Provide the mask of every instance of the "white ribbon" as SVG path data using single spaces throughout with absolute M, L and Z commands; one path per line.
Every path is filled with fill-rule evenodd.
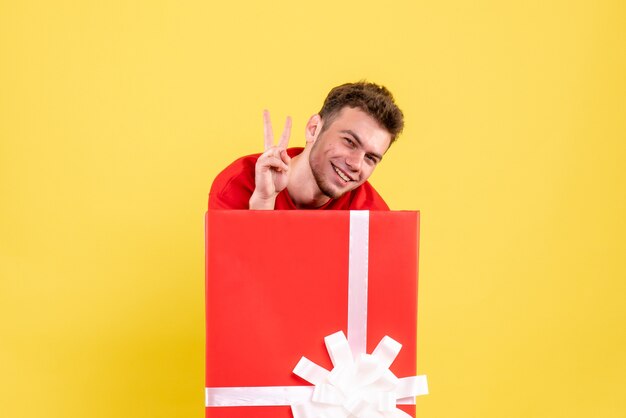
M 366 353 L 367 331 L 367 311 L 368 289 L 368 266 L 369 262 L 368 258 L 369 248 L 369 211 L 350 211 L 350 220 L 349 262 L 348 283 L 349 287 L 348 296 L 348 321 L 347 326 L 348 340 L 350 347 L 354 353 Z
M 205 392 L 206 400 L 206 406 L 280 406 L 278 405 L 288 406 L 295 402 L 305 402 L 311 398 L 314 388 L 313 386 L 270 386 L 262 387 L 220 387 L 206 388 Z
M 367 329 L 367 295 L 368 273 L 369 211 L 350 211 L 349 281 L 348 302 L 348 338 L 340 331 L 325 338 L 325 343 L 334 367 L 331 372 L 303 357 L 292 371 L 315 386 L 222 387 L 205 388 L 205 406 L 248 406 L 291 405 L 294 418 L 346 418 L 350 417 L 367 418 L 402 418 L 411 416 L 396 407 L 397 404 L 415 404 L 415 396 L 428 394 L 426 376 L 415 376 L 398 379 L 389 369 L 402 345 L 385 335 L 372 354 L 366 354 Z
M 372 354 L 359 353 L 356 359 L 354 359 L 344 332 L 340 331 L 325 338 L 325 343 L 334 367 L 331 372 L 302 357 L 292 372 L 316 386 L 311 397 L 302 402 L 292 404 L 291 408 L 294 418 L 338 417 L 345 418 L 354 416 L 360 418 L 380 417 L 389 418 L 411 416 L 396 407 L 398 400 L 406 401 L 420 395 L 428 394 L 428 390 L 425 376 L 416 376 L 399 379 L 388 369 L 401 349 L 401 344 L 385 335 Z

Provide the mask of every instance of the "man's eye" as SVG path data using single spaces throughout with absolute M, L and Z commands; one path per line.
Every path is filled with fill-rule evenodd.
M 377 159 L 375 157 L 371 155 L 367 155 L 366 157 L 370 162 L 375 164 L 377 163 Z
M 348 145 L 353 146 L 354 146 L 354 141 L 350 140 L 352 139 L 346 138 L 344 136 L 344 139 Z

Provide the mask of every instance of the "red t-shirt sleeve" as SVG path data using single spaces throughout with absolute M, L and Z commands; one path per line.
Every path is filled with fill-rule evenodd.
M 247 156 L 237 160 L 221 172 L 214 180 L 209 195 L 209 209 L 249 209 L 249 200 L 254 190 L 254 166 L 258 156 Z

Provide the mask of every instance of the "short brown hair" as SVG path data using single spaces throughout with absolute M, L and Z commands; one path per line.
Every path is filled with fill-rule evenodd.
M 394 101 L 393 95 L 383 86 L 365 81 L 361 81 L 354 83 L 348 83 L 335 87 L 329 92 L 319 113 L 324 123 L 322 131 L 329 125 L 337 114 L 345 107 L 357 108 L 365 112 L 375 119 L 379 124 L 391 134 L 391 143 L 393 143 L 402 131 L 404 126 L 403 114 Z

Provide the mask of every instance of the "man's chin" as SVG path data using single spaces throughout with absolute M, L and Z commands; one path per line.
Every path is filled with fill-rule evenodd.
M 331 199 L 336 199 L 342 196 L 345 192 L 336 189 L 336 188 L 332 187 L 325 183 L 319 182 L 318 183 L 318 187 L 322 194 Z
M 321 184 L 323 185 L 318 185 L 320 189 L 321 192 L 326 196 L 332 199 L 337 199 L 344 195 L 345 194 L 351 191 L 353 189 L 343 188 L 339 188 L 330 186 L 327 184 Z
M 314 176 L 319 190 L 326 196 L 332 199 L 338 199 L 346 193 L 353 189 L 345 187 L 340 187 L 336 184 L 331 182 L 326 179 L 321 178 L 315 175 L 315 172 Z
M 338 193 L 334 191 L 326 189 L 320 189 L 325 196 L 330 198 L 331 199 L 336 199 L 340 197 L 344 193 Z

